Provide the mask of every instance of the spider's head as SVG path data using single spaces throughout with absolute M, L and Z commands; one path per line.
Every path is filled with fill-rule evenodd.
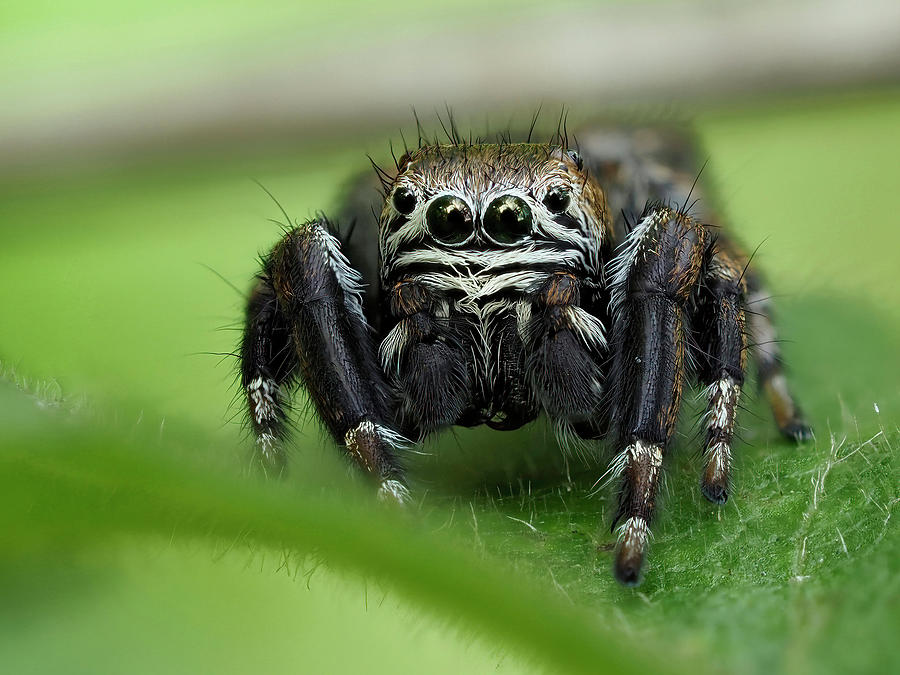
M 406 155 L 399 163 L 399 173 L 388 186 L 380 223 L 382 256 L 389 260 L 402 251 L 417 249 L 459 249 L 479 251 L 534 248 L 543 245 L 576 246 L 582 248 L 598 248 L 608 229 L 608 218 L 605 198 L 601 189 L 590 177 L 577 153 L 545 144 L 461 144 L 424 146 Z

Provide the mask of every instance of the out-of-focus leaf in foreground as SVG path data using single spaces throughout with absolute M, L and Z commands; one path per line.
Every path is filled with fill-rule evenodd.
M 5 584 L 18 585 L 31 569 L 43 574 L 50 559 L 63 566 L 81 549 L 128 535 L 252 542 L 258 546 L 320 556 L 327 565 L 356 572 L 393 587 L 476 633 L 497 638 L 550 666 L 573 672 L 623 672 L 651 667 L 662 671 L 672 668 L 644 652 L 626 653 L 627 641 L 612 638 L 595 616 L 569 606 L 521 576 L 487 564 L 423 531 L 395 513 L 376 507 L 359 494 L 327 495 L 297 492 L 275 482 L 267 483 L 203 467 L 190 457 L 190 449 L 209 440 L 202 437 L 167 432 L 155 439 L 137 426 L 128 431 L 73 416 L 64 409 L 38 410 L 42 398 L 27 397 L 5 382 L 0 387 L 0 424 L 13 431 L 0 442 L 0 562 L 6 570 Z M 9 620 L 16 607 L 5 606 Z M 16 600 L 28 603 L 27 593 Z

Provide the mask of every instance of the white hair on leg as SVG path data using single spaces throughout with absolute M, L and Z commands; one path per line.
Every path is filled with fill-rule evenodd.
M 640 256 L 647 252 L 646 241 L 653 232 L 670 215 L 667 209 L 653 211 L 642 219 L 631 231 L 617 249 L 617 255 L 612 261 L 607 271 L 608 285 L 610 289 L 610 300 L 609 305 L 610 313 L 614 316 L 619 317 L 625 300 L 629 277 Z

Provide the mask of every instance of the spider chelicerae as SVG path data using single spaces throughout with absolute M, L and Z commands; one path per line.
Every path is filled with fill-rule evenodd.
M 718 220 L 697 197 L 697 168 L 690 133 L 662 128 L 595 127 L 580 132 L 577 152 L 560 133 L 548 143 L 513 143 L 508 135 L 492 143 L 466 141 L 452 128 L 445 142 L 421 140 L 388 170 L 375 169 L 383 191 L 378 195 L 372 174 L 357 183 L 336 221 L 322 217 L 290 227 L 266 257 L 248 303 L 241 353 L 241 378 L 259 456 L 268 467 L 284 467 L 288 400 L 294 384 L 301 382 L 324 425 L 361 471 L 372 478 L 381 497 L 403 503 L 409 497 L 401 461 L 407 445 L 451 425 L 514 429 L 546 414 L 563 440 L 607 438 L 614 446 L 610 472 L 621 481 L 615 575 L 624 584 L 639 582 L 665 454 L 673 435 L 686 383 L 705 386 L 708 404 L 701 492 L 719 505 L 728 499 L 735 418 L 749 354 L 756 362 L 760 384 L 783 434 L 798 441 L 812 435 L 786 384 L 768 297 L 742 250 L 714 224 Z

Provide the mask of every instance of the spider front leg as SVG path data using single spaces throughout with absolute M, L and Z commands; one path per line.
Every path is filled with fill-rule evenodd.
M 611 268 L 610 286 L 614 331 L 610 344 L 613 353 L 611 376 L 612 422 L 617 431 L 621 450 L 614 461 L 612 470 L 623 476 L 619 507 L 613 525 L 623 520 L 615 564 L 615 576 L 624 584 L 633 585 L 638 582 L 657 496 L 663 458 L 676 424 L 687 371 L 688 338 L 687 317 L 691 300 L 701 274 L 708 237 L 706 229 L 684 215 L 660 204 L 648 208 L 619 250 Z
M 246 328 L 242 348 L 242 381 L 258 446 L 267 464 L 283 465 L 283 442 L 285 414 L 285 391 L 296 377 L 302 381 L 319 416 L 337 443 L 343 445 L 356 464 L 379 483 L 379 496 L 404 501 L 408 495 L 395 452 L 404 440 L 391 429 L 391 416 L 387 386 L 377 361 L 371 335 L 362 310 L 360 276 L 349 264 L 325 221 L 311 221 L 288 231 L 266 259 L 259 282 L 248 304 Z

